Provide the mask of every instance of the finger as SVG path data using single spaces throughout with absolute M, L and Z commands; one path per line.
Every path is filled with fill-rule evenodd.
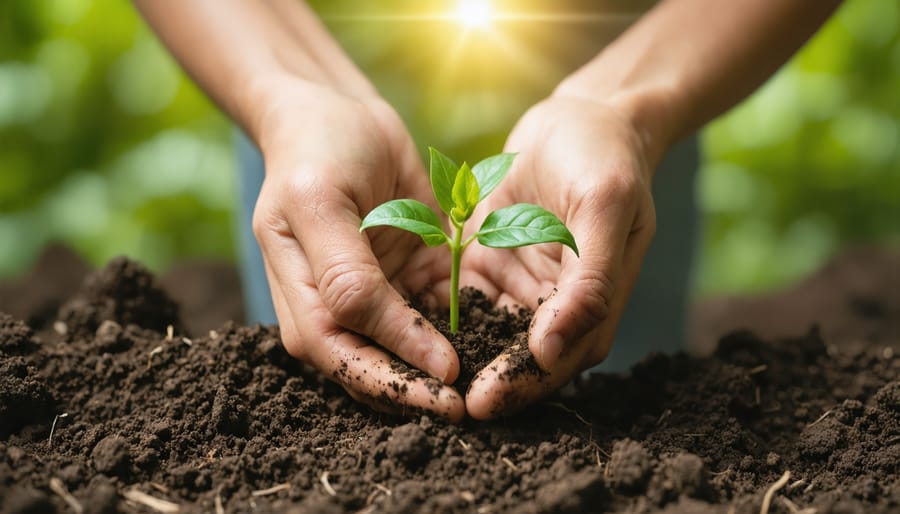
M 326 309 L 318 303 L 318 290 L 312 285 L 311 274 L 303 265 L 304 257 L 300 252 L 290 254 L 293 261 L 300 264 L 295 267 L 296 275 L 287 281 L 280 280 L 277 265 L 272 266 L 264 251 L 264 260 L 285 347 L 290 354 L 310 364 L 330 379 L 340 384 L 355 399 L 379 411 L 403 414 L 423 409 L 458 423 L 465 413 L 463 400 L 455 390 L 442 384 L 439 380 L 424 376 L 410 379 L 392 367 L 390 355 L 367 343 L 361 338 L 336 326 L 331 320 Z M 281 287 L 289 283 L 292 287 Z
M 617 295 L 612 301 L 607 319 L 594 327 L 577 340 L 569 343 L 569 350 L 563 353 L 550 370 L 538 370 L 523 365 L 523 356 L 512 356 L 516 351 L 503 353 L 476 375 L 466 395 L 466 407 L 470 416 L 476 419 L 484 420 L 511 413 L 542 398 L 567 383 L 584 369 L 600 362 L 608 353 L 617 325 L 625 306 L 627 295 Z M 637 278 L 642 258 L 647 246 L 642 239 L 633 239 L 627 245 L 621 274 L 617 281 L 629 294 Z
M 452 383 L 457 377 L 459 368 L 458 359 L 450 344 L 432 325 L 422 318 L 389 283 L 371 249 L 366 235 L 359 232 L 360 219 L 355 205 L 347 195 L 317 183 L 308 183 L 297 186 L 283 205 L 298 205 L 285 213 L 291 233 L 296 237 L 308 259 L 312 274 L 323 304 L 337 324 L 372 339 L 412 365 L 448 383 Z
M 321 348 L 327 348 L 328 352 L 311 352 L 312 364 L 319 369 L 332 369 L 331 378 L 340 384 L 356 399 L 378 410 L 403 414 L 426 410 L 456 423 L 460 422 L 465 414 L 464 401 L 456 390 L 443 384 L 440 380 L 424 375 L 420 377 L 410 378 L 393 366 L 389 355 L 379 348 L 367 343 L 357 335 L 343 330 L 329 337 L 329 341 Z
M 649 244 L 654 226 L 651 215 L 649 221 L 637 217 L 639 201 L 631 190 L 621 190 L 627 186 L 620 182 L 611 182 L 595 194 L 584 197 L 584 201 L 569 222 L 581 250 L 580 257 L 565 253 L 557 290 L 541 304 L 535 313 L 529 335 L 529 346 L 541 368 L 545 370 L 553 369 L 556 362 L 568 347 L 607 320 L 613 303 L 624 303 L 630 291 L 622 282 L 625 251 L 630 240 L 644 251 Z
M 474 419 L 485 420 L 513 412 L 540 399 L 568 382 L 577 371 L 574 359 L 565 357 L 559 360 L 555 369 L 548 373 L 522 363 L 529 357 L 527 348 L 518 349 L 514 347 L 496 358 L 476 375 L 466 395 L 465 403 L 468 414 Z

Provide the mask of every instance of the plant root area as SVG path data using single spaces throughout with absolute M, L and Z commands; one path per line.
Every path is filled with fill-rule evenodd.
M 842 317 L 841 339 L 813 325 L 839 315 L 820 309 L 799 334 L 765 339 L 748 330 L 722 334 L 713 353 L 706 357 L 650 355 L 626 374 L 587 375 L 520 413 L 489 422 L 466 421 L 456 426 L 426 415 L 402 417 L 376 413 L 350 399 L 340 387 L 286 355 L 276 328 L 227 323 L 201 333 L 188 331 L 175 301 L 143 266 L 120 257 L 91 274 L 48 315 L 0 314 L 0 512 L 5 513 L 459 513 L 604 513 L 841 514 L 900 513 L 900 305 L 897 260 L 893 255 L 883 267 L 867 266 L 878 278 L 863 301 L 850 289 L 827 291 L 856 314 Z M 509 334 L 510 344 L 521 343 L 529 313 L 497 311 L 470 293 L 462 309 L 475 333 L 462 338 L 477 341 L 485 334 Z M 776 305 L 772 312 L 790 318 L 794 305 Z

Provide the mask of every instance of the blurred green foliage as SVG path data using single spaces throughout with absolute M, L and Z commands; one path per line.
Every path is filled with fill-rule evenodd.
M 21 273 L 49 240 L 65 241 L 96 264 L 118 253 L 133 255 L 159 270 L 184 256 L 234 256 L 235 182 L 229 123 L 188 80 L 127 3 L 114 0 L 6 0 L 0 4 L 0 276 Z M 706 230 L 698 277 L 699 292 L 749 291 L 778 285 L 812 271 L 842 245 L 864 241 L 900 243 L 900 5 L 894 0 L 850 0 L 787 66 L 756 94 L 702 132 L 706 159 L 698 185 Z M 562 77 L 587 59 L 636 18 L 648 2 L 606 1 L 612 15 L 579 18 L 545 16 L 548 4 L 557 12 L 582 12 L 597 1 L 494 1 L 498 9 L 534 14 L 502 25 L 502 38 L 479 32 L 466 33 L 456 22 L 432 14 L 451 12 L 455 2 L 434 0 L 393 2 L 311 1 L 345 47 L 407 121 L 420 147 L 431 144 L 472 161 L 499 151 L 512 124 L 527 107 L 547 94 Z

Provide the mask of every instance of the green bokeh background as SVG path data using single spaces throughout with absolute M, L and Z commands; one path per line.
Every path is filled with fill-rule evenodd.
M 0 278 L 21 274 L 50 240 L 68 243 L 95 265 L 124 252 L 160 271 L 183 257 L 234 257 L 235 178 L 230 123 L 184 75 L 126 2 L 112 0 L 5 0 L 0 3 Z M 751 292 L 786 284 L 814 270 L 844 245 L 863 243 L 900 245 L 900 5 L 894 0 L 852 0 L 847 2 L 805 48 L 756 94 L 703 130 L 704 165 L 697 186 L 706 229 L 695 286 L 698 293 Z M 348 51 L 405 118 L 420 146 L 432 144 L 470 161 L 498 151 L 512 123 L 529 104 L 543 97 L 568 70 L 585 60 L 636 15 L 634 2 L 611 2 L 621 15 L 594 21 L 511 22 L 500 28 L 520 46 L 510 51 L 473 35 L 460 48 L 451 44 L 461 29 L 451 19 L 387 20 L 391 12 L 441 12 L 452 8 L 451 2 L 383 2 L 312 1 Z M 515 8 L 539 10 L 551 2 L 506 2 Z M 585 2 L 552 2 L 554 9 L 579 9 Z

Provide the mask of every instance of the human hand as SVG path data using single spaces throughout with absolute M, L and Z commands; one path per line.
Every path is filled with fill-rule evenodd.
M 415 147 L 401 120 L 389 105 L 379 98 L 354 98 L 308 82 L 295 81 L 266 88 L 255 125 L 260 128 L 257 138 L 265 159 L 266 176 L 254 213 L 253 229 L 260 245 L 285 348 L 293 356 L 310 364 L 331 379 L 341 384 L 351 396 L 380 410 L 424 409 L 458 422 L 466 411 L 460 394 L 445 385 L 454 382 L 459 370 L 458 358 L 447 340 L 404 301 L 403 293 L 414 293 L 447 276 L 450 262 L 443 252 L 426 248 L 415 234 L 382 228 L 359 233 L 361 216 L 384 201 L 396 198 L 414 198 L 433 205 L 427 178 Z M 391 366 L 386 349 L 439 380 L 440 391 L 433 395 L 434 381 L 406 378 Z
M 502 377 L 508 366 L 508 355 L 502 355 L 477 374 L 466 396 L 466 409 L 473 418 L 486 419 L 515 410 L 564 385 L 579 372 L 602 361 L 609 352 L 615 330 L 655 230 L 655 212 L 650 189 L 654 164 L 639 131 L 616 108 L 583 98 L 554 96 L 533 107 L 519 122 L 508 139 L 505 151 L 519 153 L 506 179 L 478 209 L 474 227 L 493 209 L 519 202 L 535 203 L 555 213 L 571 229 L 580 250 L 580 257 L 558 245 L 536 245 L 503 252 L 475 245 L 463 256 L 462 282 L 480 288 L 501 305 L 520 304 L 536 310 L 529 332 L 529 348 L 544 373 Z M 538 297 L 546 299 L 538 306 Z

